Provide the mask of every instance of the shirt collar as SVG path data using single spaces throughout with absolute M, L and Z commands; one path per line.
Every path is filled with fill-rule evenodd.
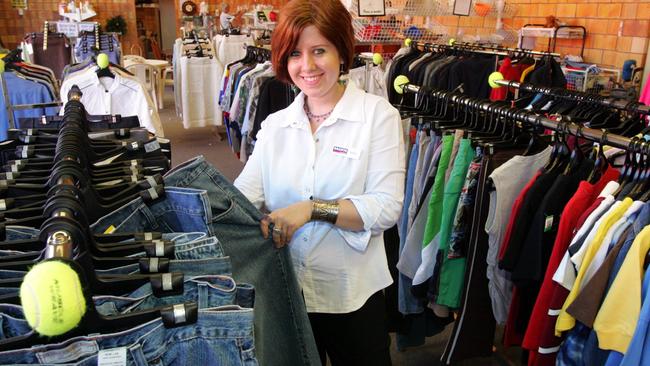
M 123 82 L 123 78 L 117 72 L 113 71 L 112 72 L 114 76 L 114 77 L 113 81 L 109 87 L 108 90 L 109 93 L 113 93 L 119 86 Z M 89 79 L 92 84 L 92 85 L 99 86 L 103 86 L 100 81 L 98 76 L 97 75 L 97 68 L 95 67 L 91 69 L 92 71 L 89 75 Z
M 345 120 L 351 122 L 358 122 L 363 123 L 365 119 L 364 103 L 360 103 L 363 99 L 365 92 L 357 87 L 353 82 L 349 81 L 346 86 L 343 96 L 336 104 L 330 116 L 322 125 L 326 126 L 330 125 L 339 120 Z M 304 110 L 305 95 L 301 91 L 287 109 L 288 115 L 282 127 L 300 127 L 309 123 Z

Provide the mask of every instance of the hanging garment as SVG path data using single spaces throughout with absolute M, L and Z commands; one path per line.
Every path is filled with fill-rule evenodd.
M 115 72 L 114 79 L 105 77 L 99 78 L 96 71 L 97 68 L 92 68 L 72 76 L 64 81 L 61 88 L 62 99 L 64 106 L 67 101 L 69 91 L 73 85 L 77 85 L 83 93 L 81 101 L 85 106 L 88 113 L 96 115 L 117 114 L 124 116 L 137 116 L 141 126 L 146 128 L 153 134 L 164 136 L 162 125 L 158 112 L 145 89 L 137 80 L 121 76 L 119 72 Z M 63 108 L 60 113 L 63 114 Z

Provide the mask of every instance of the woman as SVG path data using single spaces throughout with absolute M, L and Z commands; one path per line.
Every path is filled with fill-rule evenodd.
M 360 90 L 351 83 L 345 85 L 339 82 L 340 73 L 348 71 L 353 59 L 354 38 L 350 15 L 339 0 L 291 0 L 280 12 L 280 18 L 272 38 L 272 63 L 278 79 L 297 86 L 301 92 L 290 106 L 269 116 L 263 123 L 252 156 L 234 185 L 257 206 L 271 211 L 260 224 L 264 237 L 271 236 L 277 247 L 289 246 L 298 280 L 303 293 L 322 363 L 327 353 L 333 365 L 390 365 L 389 341 L 385 321 L 385 308 L 382 290 L 392 283 L 385 253 L 382 233 L 397 222 L 402 203 L 405 168 L 403 142 L 398 111 L 385 100 Z

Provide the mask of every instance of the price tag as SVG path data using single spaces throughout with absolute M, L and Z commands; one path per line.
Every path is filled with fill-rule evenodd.
M 554 216 L 552 215 L 548 215 L 550 216 L 546 216 L 545 221 L 544 228 L 544 232 L 547 232 L 551 230 L 553 226 Z
M 104 350 L 99 351 L 98 355 L 97 364 L 99 366 L 126 366 L 127 364 L 126 348 L 124 347 L 119 348 Z

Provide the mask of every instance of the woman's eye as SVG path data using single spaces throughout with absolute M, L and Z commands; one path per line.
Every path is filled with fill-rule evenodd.
M 297 57 L 301 54 L 297 51 L 292 51 L 294 52 L 291 52 L 289 56 L 292 57 Z
M 325 51 L 324 49 L 320 48 L 316 49 L 314 51 L 315 54 L 319 55 L 324 53 Z

